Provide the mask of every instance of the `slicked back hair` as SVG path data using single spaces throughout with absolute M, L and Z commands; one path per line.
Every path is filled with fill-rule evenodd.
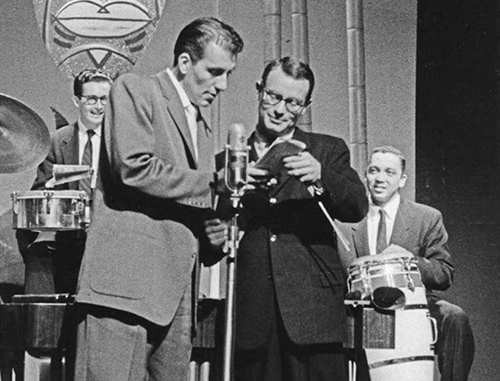
M 206 46 L 211 42 L 215 42 L 215 44 L 222 47 L 228 51 L 233 55 L 236 55 L 242 51 L 244 44 L 240 36 L 232 27 L 213 17 L 203 17 L 195 20 L 186 26 L 180 33 L 177 39 L 174 49 L 174 66 L 177 65 L 179 56 L 183 53 L 188 53 L 194 64 L 203 58 Z

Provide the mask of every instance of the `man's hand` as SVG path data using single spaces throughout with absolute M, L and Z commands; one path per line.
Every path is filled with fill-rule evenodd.
M 296 155 L 287 157 L 283 159 L 284 167 L 288 170 L 288 174 L 292 176 L 298 177 L 301 182 L 306 183 L 313 183 L 321 178 L 321 166 L 320 162 L 313 157 L 309 152 L 304 151 Z
M 270 182 L 273 180 L 271 176 L 268 171 L 264 169 L 260 169 L 255 167 L 255 162 L 248 163 L 247 172 L 247 184 L 246 189 L 250 190 L 254 190 L 258 188 L 265 188 L 271 186 Z
M 205 232 L 208 238 L 209 242 L 213 249 L 217 250 L 221 248 L 226 242 L 228 238 L 228 225 L 224 222 L 217 218 L 216 219 L 212 219 L 204 221 Z

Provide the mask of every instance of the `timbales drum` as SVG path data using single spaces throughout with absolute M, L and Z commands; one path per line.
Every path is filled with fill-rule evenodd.
M 410 252 L 401 253 L 379 254 L 357 258 L 349 267 L 348 287 L 351 293 L 358 292 L 362 299 L 370 298 L 375 307 L 376 314 L 394 314 L 394 348 L 365 348 L 372 381 L 389 381 L 393 380 L 418 381 L 432 381 L 434 372 L 434 345 L 437 339 L 437 328 L 436 321 L 429 314 L 425 292 L 418 266 L 417 260 Z
M 79 230 L 86 229 L 90 223 L 90 215 L 89 198 L 86 192 L 82 191 L 65 190 L 61 191 L 53 190 L 39 190 L 41 191 L 12 192 L 13 229 L 20 229 L 42 231 L 58 231 Z

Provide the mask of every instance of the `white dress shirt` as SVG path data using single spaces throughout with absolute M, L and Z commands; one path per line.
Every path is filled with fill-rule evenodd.
M 375 205 L 370 201 L 369 210 L 367 218 L 367 222 L 368 236 L 370 255 L 376 254 L 376 247 L 378 227 L 380 220 L 380 215 L 379 211 L 381 207 Z M 389 245 L 394 225 L 396 215 L 399 207 L 400 201 L 400 196 L 398 193 L 394 198 L 389 201 L 383 208 L 386 213 L 386 229 L 387 237 L 386 237 L 388 245 Z
M 183 88 L 179 82 L 170 68 L 167 68 L 166 71 L 170 78 L 179 95 L 183 107 L 185 112 L 189 127 L 194 149 L 195 159 L 198 163 L 198 156 L 197 135 L 198 131 L 197 124 L 198 109 L 192 104 Z

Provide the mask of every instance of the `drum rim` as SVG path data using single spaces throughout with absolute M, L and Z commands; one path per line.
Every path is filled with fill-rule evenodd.
M 41 198 L 39 199 L 46 198 L 46 193 L 51 193 L 51 198 L 70 199 L 74 198 L 79 199 L 83 196 L 88 199 L 88 196 L 85 191 L 81 190 L 60 190 L 46 189 L 44 190 L 17 191 L 16 191 L 11 194 L 11 196 L 17 199 L 36 199 Z
M 353 260 L 349 267 L 356 265 L 360 263 L 386 263 L 390 262 L 390 259 L 413 259 L 416 257 L 411 253 L 386 253 L 382 254 L 368 255 L 360 257 Z

